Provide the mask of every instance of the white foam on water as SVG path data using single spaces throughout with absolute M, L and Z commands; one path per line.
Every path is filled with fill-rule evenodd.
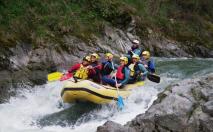
M 65 127 L 57 126 L 48 126 L 41 128 L 35 124 L 37 119 L 46 115 L 57 112 L 64 109 L 58 107 L 58 101 L 61 100 L 60 95 L 61 89 L 63 84 L 59 82 L 55 82 L 49 84 L 37 87 L 32 90 L 28 90 L 22 91 L 18 97 L 14 97 L 10 99 L 10 102 L 4 104 L 0 104 L 0 132 L 22 132 L 27 131 L 50 132 L 67 132 L 71 130 L 76 132 L 86 130 L 91 132 L 96 130 L 97 126 L 102 125 L 105 121 L 110 120 L 123 124 L 132 119 L 138 114 L 143 113 L 151 104 L 156 97 L 158 91 L 156 87 L 158 85 L 153 83 L 148 83 L 143 87 L 134 90 L 128 99 L 124 100 L 125 107 L 122 111 L 118 111 L 116 105 L 110 104 L 112 105 L 103 105 L 101 109 L 94 110 L 89 114 L 93 114 L 97 118 L 93 118 L 88 121 L 79 123 L 73 128 L 69 126 Z
M 0 104 L 0 132 L 18 131 L 22 131 L 26 129 L 29 129 L 34 128 L 33 123 L 38 117 L 48 114 L 56 112 L 61 110 L 57 107 L 58 102 L 60 99 L 60 93 L 61 89 L 60 89 L 62 86 L 60 82 L 54 82 L 56 83 L 52 83 L 45 85 L 33 88 L 33 90 L 26 90 L 22 91 L 20 95 L 17 97 L 12 97 L 9 102 L 4 104 Z

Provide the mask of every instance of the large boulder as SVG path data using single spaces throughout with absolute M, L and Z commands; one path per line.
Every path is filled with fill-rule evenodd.
M 203 122 L 207 122 L 211 124 L 212 122 L 212 118 L 210 114 L 211 110 L 211 102 L 208 103 L 206 99 L 202 97 L 201 90 L 205 90 L 209 93 L 213 88 L 213 74 L 211 74 L 206 77 L 201 78 L 197 79 L 188 79 L 181 82 L 173 85 L 166 89 L 163 93 L 159 94 L 158 98 L 145 114 L 141 116 L 135 117 L 137 118 L 130 122 L 126 125 L 135 128 L 135 124 L 138 131 L 143 131 L 148 128 L 144 127 L 145 126 L 153 125 L 152 129 L 147 130 L 150 131 L 165 131 L 196 132 L 207 130 L 211 131 L 213 128 L 211 125 L 203 125 Z M 204 104 L 204 111 L 201 110 Z M 207 114 L 203 113 L 207 111 Z M 144 125 L 137 125 L 142 124 Z
M 211 96 L 211 92 L 213 89 L 213 74 L 209 74 L 208 76 L 194 79 L 187 79 L 180 82 L 172 85 L 166 88 L 163 92 L 158 95 L 158 98 L 148 110 L 143 114 L 138 115 L 138 116 L 124 126 L 123 127 L 119 125 L 110 123 L 110 126 L 119 126 L 117 127 L 107 128 L 108 131 L 121 130 L 125 128 L 132 129 L 136 131 L 145 132 L 150 132 L 157 131 L 168 132 L 172 131 L 183 132 L 213 132 L 213 126 L 212 109 L 213 104 Z M 98 132 L 101 129 L 97 129 Z

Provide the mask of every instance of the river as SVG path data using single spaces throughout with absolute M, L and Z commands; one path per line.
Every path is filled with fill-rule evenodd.
M 117 111 L 115 103 L 110 104 L 106 105 L 96 105 L 88 103 L 76 104 L 63 104 L 60 97 L 60 92 L 64 84 L 59 81 L 50 83 L 31 89 L 27 89 L 23 91 L 19 91 L 18 96 L 14 97 L 11 97 L 9 102 L 0 105 L 0 132 L 71 132 L 79 132 L 83 131 L 92 132 L 96 131 L 97 126 L 101 125 L 108 120 L 111 120 L 119 123 L 124 124 L 132 119 L 137 115 L 145 112 L 157 97 L 157 94 L 163 90 L 168 86 L 173 83 L 187 78 L 195 78 L 213 72 L 213 59 L 205 59 L 197 58 L 193 59 L 185 58 L 155 58 L 156 62 L 157 72 L 161 77 L 161 83 L 159 84 L 154 83 L 147 80 L 144 87 L 138 88 L 133 91 L 131 95 L 128 99 L 124 100 L 125 108 L 121 111 Z

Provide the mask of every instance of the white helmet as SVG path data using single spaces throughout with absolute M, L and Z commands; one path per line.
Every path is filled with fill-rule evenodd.
M 134 45 L 135 44 L 139 44 L 139 40 L 135 40 L 137 39 L 133 40 Z

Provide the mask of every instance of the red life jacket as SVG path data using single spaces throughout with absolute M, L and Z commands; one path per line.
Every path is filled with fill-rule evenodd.
M 117 79 L 122 80 L 123 80 L 125 75 L 124 74 L 122 71 L 123 71 L 124 66 L 119 66 L 117 70 L 116 77 Z

